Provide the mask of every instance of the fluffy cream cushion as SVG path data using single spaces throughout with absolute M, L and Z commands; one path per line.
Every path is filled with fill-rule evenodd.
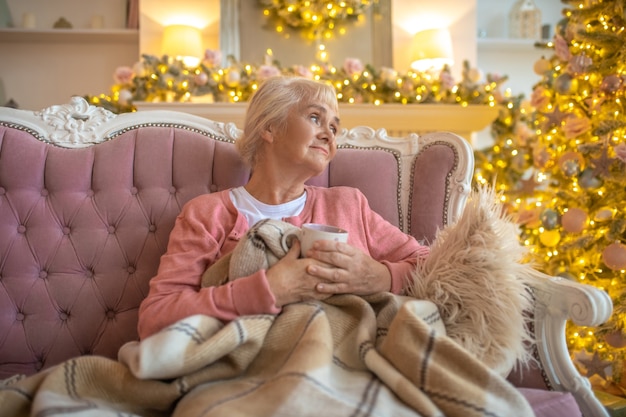
M 518 363 L 527 363 L 532 357 L 529 347 L 533 341 L 527 323 L 532 303 L 527 283 L 532 273 L 532 266 L 523 262 L 526 250 L 519 242 L 515 223 L 504 212 L 495 192 L 490 187 L 481 187 L 470 194 L 466 207 L 457 222 L 439 231 L 426 261 L 417 268 L 408 294 L 417 298 L 431 300 L 439 307 L 448 336 L 470 351 L 490 367 L 505 377 Z

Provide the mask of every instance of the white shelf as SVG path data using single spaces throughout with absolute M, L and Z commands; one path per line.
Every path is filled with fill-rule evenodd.
M 139 32 L 135 29 L 63 29 L 31 30 L 15 28 L 2 28 L 0 31 L 0 42 L 26 42 L 31 43 L 35 42 L 50 43 L 70 42 L 73 43 L 138 43 L 139 37 Z
M 538 42 L 543 43 L 547 41 L 542 40 L 524 39 L 504 38 L 477 38 L 477 46 L 479 51 L 499 51 L 520 52 L 541 51 L 545 49 L 534 45 Z

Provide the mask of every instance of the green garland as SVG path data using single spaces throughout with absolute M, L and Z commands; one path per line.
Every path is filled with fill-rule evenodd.
M 274 26 L 277 32 L 283 32 L 286 27 L 299 30 L 307 37 L 311 39 L 317 39 L 321 38 L 328 39 L 333 37 L 337 32 L 342 33 L 344 22 L 353 22 L 362 19 L 367 11 L 377 0 L 341 0 L 337 1 L 331 0 L 259 0 L 259 4 L 264 10 L 264 14 Z

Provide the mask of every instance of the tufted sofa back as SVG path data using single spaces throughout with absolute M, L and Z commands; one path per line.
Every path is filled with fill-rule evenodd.
M 184 204 L 195 196 L 244 184 L 249 176 L 233 145 L 234 138 L 224 126 L 178 114 L 153 114 L 149 112 L 118 116 L 106 115 L 107 119 L 91 126 L 71 111 L 66 119 L 69 131 L 83 137 L 89 132 L 95 144 L 78 143 L 75 136 L 65 134 L 64 139 L 74 144 L 71 149 L 58 142 L 57 124 L 41 123 L 30 112 L 0 109 L 0 379 L 16 374 L 31 374 L 77 355 L 95 354 L 115 358 L 120 345 L 137 338 L 136 326 L 138 306 L 147 293 L 149 280 L 155 274 L 176 216 Z M 431 241 L 436 231 L 458 210 L 450 206 L 451 202 L 462 202 L 468 187 L 471 162 L 460 163 L 457 136 L 450 141 L 436 139 L 424 144 L 424 152 L 416 156 L 406 151 L 410 138 L 398 145 L 380 146 L 380 134 L 367 129 L 355 136 L 348 134 L 342 139 L 341 148 L 326 172 L 311 180 L 311 184 L 322 186 L 348 185 L 360 188 L 367 196 L 371 206 L 392 223 L 405 230 L 413 229 L 420 240 Z

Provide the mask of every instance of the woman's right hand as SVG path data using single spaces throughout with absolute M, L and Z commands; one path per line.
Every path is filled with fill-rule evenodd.
M 323 300 L 333 295 L 321 293 L 316 290 L 317 285 L 320 281 L 319 278 L 307 273 L 307 268 L 311 263 L 320 264 L 320 262 L 310 258 L 299 258 L 300 250 L 300 242 L 295 238 L 293 244 L 287 254 L 265 272 L 271 290 L 276 301 L 276 306 L 279 307 L 292 303 L 310 300 Z

